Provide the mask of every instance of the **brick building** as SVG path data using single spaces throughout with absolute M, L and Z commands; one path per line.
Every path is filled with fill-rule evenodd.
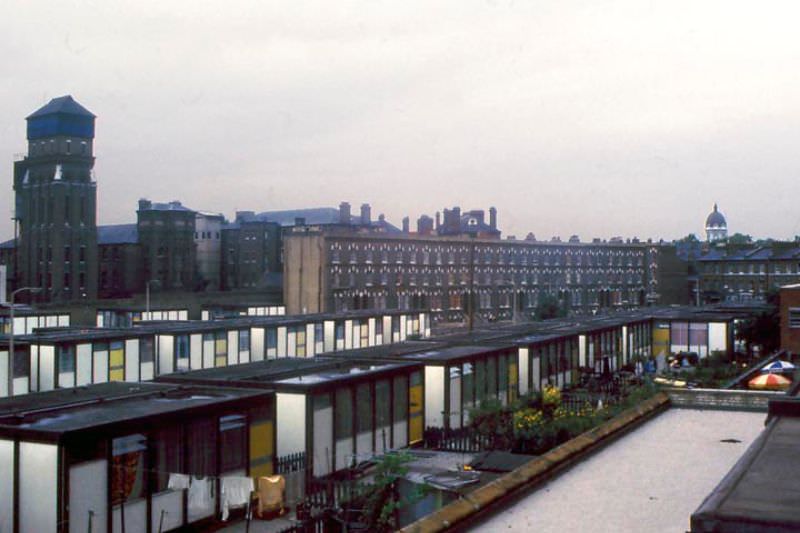
M 139 240 L 142 250 L 144 279 L 148 282 L 157 280 L 160 290 L 194 290 L 196 277 L 195 211 L 184 207 L 178 200 L 165 203 L 155 203 L 142 198 L 137 213 L 137 227 Z
M 768 292 L 777 290 L 784 285 L 800 283 L 800 242 L 775 242 L 758 244 L 736 245 L 731 244 L 713 247 L 697 261 L 700 288 L 704 301 L 739 301 L 764 300 Z
M 795 354 L 800 354 L 800 284 L 792 284 L 781 287 L 780 292 L 780 320 L 781 342 L 780 347 Z
M 14 164 L 15 220 L 18 230 L 16 262 L 11 265 L 12 286 L 26 286 L 41 287 L 42 291 L 31 297 L 38 301 L 64 301 L 95 298 L 97 293 L 96 183 L 92 174 L 94 163 L 93 149 L 95 116 L 68 95 L 54 99 L 27 117 L 28 155 Z
M 430 309 L 436 320 L 462 320 L 470 293 L 477 317 L 488 320 L 530 316 L 544 295 L 556 296 L 563 307 L 577 313 L 589 313 L 602 309 L 624 309 L 655 303 L 681 303 L 687 299 L 685 264 L 677 260 L 673 248 L 638 242 L 549 243 L 498 239 L 415 235 L 406 233 L 384 235 L 353 227 L 298 226 L 284 231 L 284 302 L 288 313 L 311 312 L 332 312 L 354 309 Z

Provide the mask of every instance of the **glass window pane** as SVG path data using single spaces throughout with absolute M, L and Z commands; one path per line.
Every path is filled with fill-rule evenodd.
M 372 396 L 369 383 L 357 385 L 357 408 L 358 412 L 357 425 L 357 430 L 359 433 L 370 432 L 372 431 Z
M 335 419 L 336 439 L 339 440 L 352 437 L 353 427 L 353 402 L 350 388 L 344 388 L 336 391 L 336 412 Z

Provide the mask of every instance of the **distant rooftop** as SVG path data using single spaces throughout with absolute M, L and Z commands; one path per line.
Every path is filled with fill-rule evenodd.
M 97 227 L 97 237 L 98 245 L 125 244 L 134 244 L 138 243 L 138 230 L 136 224 L 119 224 L 115 225 L 105 225 Z
M 71 94 L 54 98 L 49 102 L 27 117 L 28 120 L 38 117 L 55 114 L 64 114 L 84 116 L 94 118 L 96 116 L 72 98 Z

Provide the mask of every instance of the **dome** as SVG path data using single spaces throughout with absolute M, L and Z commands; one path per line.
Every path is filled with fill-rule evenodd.
M 709 214 L 706 220 L 706 227 L 709 228 L 715 227 L 722 228 L 726 228 L 727 226 L 726 220 L 722 213 L 718 211 L 718 207 L 717 204 L 714 204 L 713 212 Z

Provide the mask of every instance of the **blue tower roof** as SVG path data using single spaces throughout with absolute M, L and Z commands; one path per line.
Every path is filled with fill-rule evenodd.
M 94 138 L 94 125 L 95 115 L 74 100 L 70 95 L 54 98 L 54 99 L 27 117 L 27 138 L 30 140 L 61 135 L 88 138 Z

